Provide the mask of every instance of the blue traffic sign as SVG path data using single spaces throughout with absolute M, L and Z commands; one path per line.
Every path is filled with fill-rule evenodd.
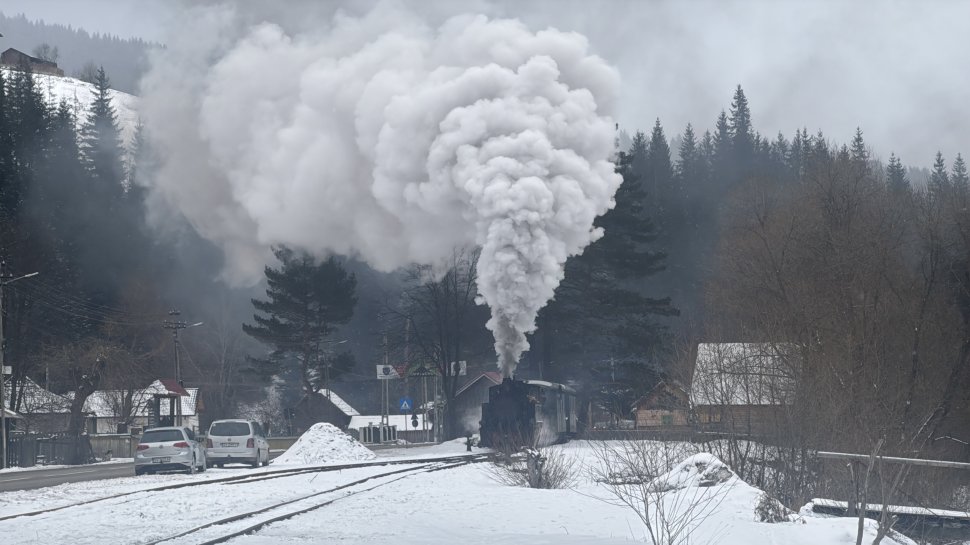
M 399 411 L 404 412 L 410 411 L 413 407 L 413 400 L 409 397 L 402 397 L 399 401 Z

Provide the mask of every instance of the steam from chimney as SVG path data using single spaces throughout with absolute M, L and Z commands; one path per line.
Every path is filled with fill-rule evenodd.
M 551 29 L 533 33 L 518 21 L 460 15 L 433 29 L 402 7 L 384 3 L 362 17 L 335 16 L 325 31 L 288 33 L 275 23 L 252 23 L 229 7 L 204 7 L 189 11 L 180 32 L 152 60 L 152 69 L 143 81 L 142 113 L 148 138 L 160 162 L 151 183 L 156 219 L 175 209 L 204 237 L 222 246 L 227 256 L 226 277 L 236 284 L 258 282 L 271 245 L 284 244 L 322 256 L 335 253 L 359 257 L 381 271 L 413 263 L 442 265 L 456 247 L 482 247 L 478 268 L 479 302 L 489 305 L 500 369 L 508 377 L 528 344 L 524 335 L 534 330 L 537 312 L 549 301 L 562 278 L 564 262 L 602 235 L 592 221 L 613 206 L 613 196 L 621 180 L 612 163 L 614 131 L 610 113 L 620 84 L 616 71 L 588 51 L 584 36 Z

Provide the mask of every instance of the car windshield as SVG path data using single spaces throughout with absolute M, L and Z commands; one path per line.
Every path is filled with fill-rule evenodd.
M 250 428 L 248 423 L 244 422 L 217 422 L 212 425 L 209 435 L 212 436 L 244 436 L 250 434 Z
M 184 440 L 182 433 L 178 430 L 155 430 L 151 431 L 145 432 L 141 439 L 141 443 L 154 443 L 174 441 L 180 441 Z

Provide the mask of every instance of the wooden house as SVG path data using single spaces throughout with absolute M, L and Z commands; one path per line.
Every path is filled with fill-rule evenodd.
M 480 374 L 476 377 L 462 385 L 456 392 L 453 407 L 457 415 L 458 430 L 455 435 L 462 436 L 469 433 L 475 434 L 479 433 L 479 424 L 482 414 L 482 404 L 488 401 L 489 397 L 488 388 L 502 383 L 502 376 L 499 372 L 489 371 Z
M 770 436 L 778 432 L 787 421 L 787 414 L 794 400 L 796 360 L 790 345 L 775 343 L 703 343 L 698 345 L 690 391 L 690 402 L 698 427 L 703 430 L 755 436 Z
M 685 388 L 675 381 L 662 381 L 649 392 L 634 403 L 632 408 L 635 422 L 635 428 L 648 430 L 657 429 L 671 430 L 679 428 L 684 430 L 690 425 L 689 396 Z
M 18 69 L 24 66 L 28 66 L 33 73 L 47 74 L 57 76 L 64 76 L 63 70 L 59 68 L 55 62 L 50 61 L 31 56 L 13 48 L 9 48 L 0 55 L 0 66 L 11 69 Z

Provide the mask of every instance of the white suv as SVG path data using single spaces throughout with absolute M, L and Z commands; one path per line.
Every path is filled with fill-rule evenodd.
M 216 420 L 210 426 L 206 441 L 206 458 L 209 467 L 216 466 L 221 467 L 228 463 L 246 463 L 255 468 L 260 464 L 268 465 L 270 457 L 269 444 L 257 422 L 244 420 Z

